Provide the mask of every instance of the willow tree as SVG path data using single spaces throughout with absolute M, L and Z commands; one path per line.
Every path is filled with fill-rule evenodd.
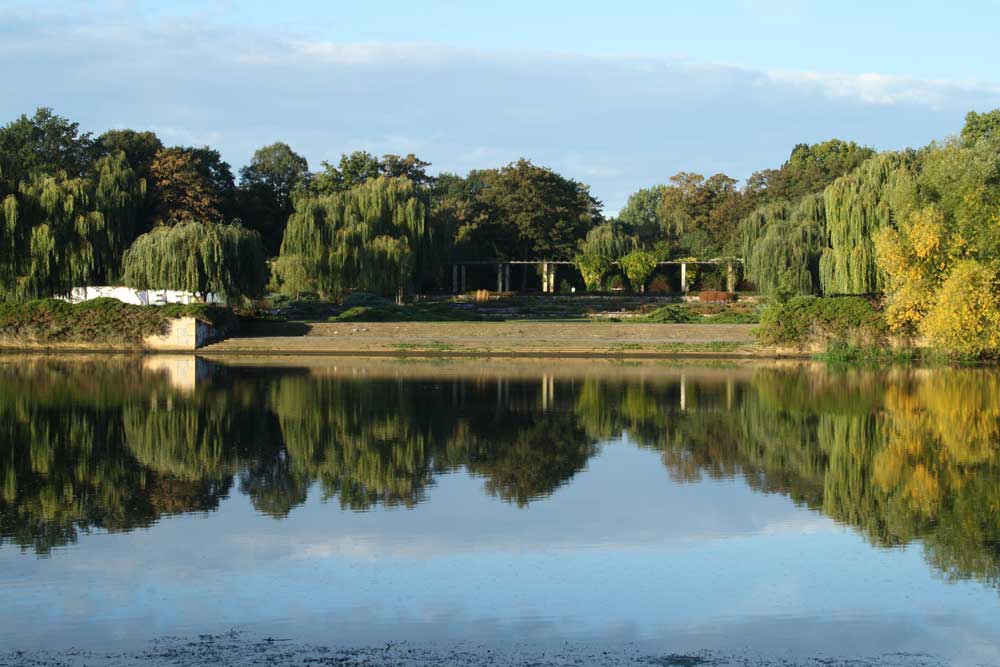
M 11 299 L 35 298 L 67 293 L 72 287 L 103 282 L 117 274 L 122 251 L 133 240 L 136 218 L 144 193 L 144 182 L 136 177 L 120 152 L 97 160 L 90 174 L 70 178 L 64 171 L 51 175 L 35 172 L 18 179 L 0 177 L 0 282 L 0 297 Z M 14 173 L 9 166 L 3 173 Z
M 877 265 L 874 240 L 880 231 L 891 227 L 895 223 L 891 201 L 902 180 L 909 178 L 908 161 L 904 155 L 897 153 L 883 153 L 870 158 L 854 171 L 834 181 L 824 192 L 829 247 L 823 252 L 820 262 L 820 279 L 823 292 L 829 294 L 863 294 L 880 292 L 885 284 Z
M 381 177 L 369 180 L 349 190 L 322 196 L 299 199 L 285 231 L 279 259 L 274 268 L 277 280 L 284 291 L 298 291 L 305 276 L 322 296 L 340 296 L 352 289 L 361 289 L 385 295 L 394 295 L 413 286 L 434 269 L 434 261 L 438 252 L 420 193 L 409 179 Z
M 785 203 L 767 204 L 758 208 L 739 224 L 746 276 L 764 293 L 783 295 L 808 294 L 817 291 L 819 286 L 818 265 L 824 241 L 825 215 L 822 195 L 806 195 L 795 208 Z
M 267 274 L 260 234 L 236 224 L 206 223 L 187 221 L 170 227 L 161 226 L 139 237 L 126 252 L 123 260 L 125 284 L 136 289 L 166 289 L 192 292 L 203 297 L 209 293 L 224 295 L 231 302 L 258 295 L 263 291 Z
M 613 223 L 604 223 L 589 230 L 585 238 L 579 242 L 579 251 L 575 259 L 576 266 L 580 270 L 588 290 L 600 289 L 601 280 L 614 264 L 630 253 L 638 249 L 638 239 L 634 236 L 626 233 L 622 227 Z

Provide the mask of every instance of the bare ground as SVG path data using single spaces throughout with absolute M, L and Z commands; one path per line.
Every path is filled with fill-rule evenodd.
M 455 356 L 469 355 L 632 356 L 673 356 L 681 354 L 697 354 L 701 356 L 760 356 L 761 352 L 751 336 L 752 325 L 612 323 L 580 322 L 529 322 L 423 322 L 282 324 L 258 325 L 245 334 L 205 347 L 202 351 L 207 354 L 240 353 L 391 355 L 432 355 Z

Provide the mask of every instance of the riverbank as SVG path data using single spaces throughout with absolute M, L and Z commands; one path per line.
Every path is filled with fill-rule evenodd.
M 557 357 L 668 357 L 677 356 L 766 358 L 784 356 L 757 346 L 751 333 L 753 324 L 663 324 L 573 321 L 510 321 L 506 322 L 382 322 L 360 323 L 257 323 L 247 327 L 237 336 L 204 347 L 198 353 L 208 356 L 230 355 L 422 356 L 466 357 L 470 356 Z

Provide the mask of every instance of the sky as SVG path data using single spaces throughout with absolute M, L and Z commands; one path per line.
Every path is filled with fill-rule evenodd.
M 712 4 L 658 0 L 508 0 L 498 3 L 427 0 L 417 3 L 392 0 L 272 2 L 224 0 L 181 1 L 25 2 L 0 0 L 0 62 L 8 75 L 0 92 L 0 122 L 45 105 L 96 133 L 118 127 L 153 130 L 168 144 L 213 145 L 237 172 L 259 147 L 281 139 L 307 158 L 313 170 L 351 150 L 419 155 L 435 172 L 497 167 L 522 157 L 588 184 L 612 216 L 635 190 L 662 182 L 678 171 L 723 172 L 742 180 L 758 169 L 780 166 L 795 144 L 839 137 L 883 150 L 922 145 L 958 132 L 967 111 L 1000 108 L 1000 42 L 994 37 L 1000 20 L 1000 0 L 965 2 L 808 2 L 801 0 L 718 0 Z

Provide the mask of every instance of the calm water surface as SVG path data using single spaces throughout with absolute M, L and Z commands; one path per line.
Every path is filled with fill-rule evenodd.
M 807 365 L 718 367 L 483 361 L 449 364 L 338 361 L 214 363 L 190 358 L 0 358 L 0 649 L 135 646 L 161 636 L 240 631 L 326 644 L 509 642 L 543 646 L 579 642 L 640 646 L 656 651 L 747 651 L 770 656 L 930 654 L 953 664 L 1000 664 L 1000 371 L 977 369 L 847 371 Z

